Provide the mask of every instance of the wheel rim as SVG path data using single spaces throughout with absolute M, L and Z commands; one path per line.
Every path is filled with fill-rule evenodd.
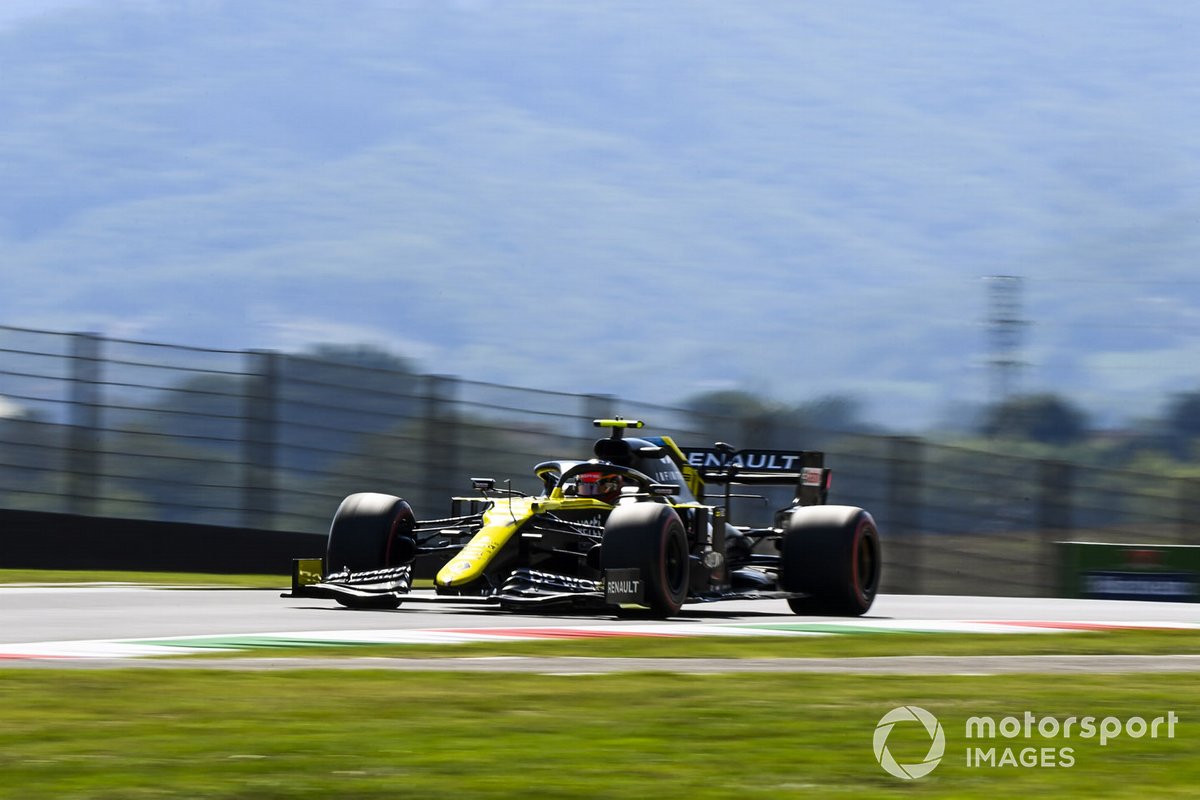
M 685 590 L 688 566 L 686 549 L 681 543 L 679 536 L 674 535 L 676 529 L 670 528 L 667 540 L 664 556 L 664 569 L 668 591 L 673 598 L 682 594 Z

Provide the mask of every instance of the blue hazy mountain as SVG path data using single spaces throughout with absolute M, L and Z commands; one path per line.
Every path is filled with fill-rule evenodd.
M 1006 358 L 1026 362 L 1018 387 L 1067 393 L 1103 421 L 1151 415 L 1169 393 L 1200 386 L 1200 276 L 1196 273 L 1200 191 L 1200 5 L 1119 2 L 839 3 L 416 1 L 63 0 L 0 18 L 0 323 L 214 347 L 300 349 L 319 341 L 383 344 L 423 370 L 526 386 L 675 402 L 706 389 L 743 388 L 790 402 L 838 393 L 861 397 L 871 418 L 896 429 L 922 427 L 952 408 L 988 398 L 988 275 L 1022 275 Z

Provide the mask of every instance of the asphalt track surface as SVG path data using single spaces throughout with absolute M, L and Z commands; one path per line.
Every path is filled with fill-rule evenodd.
M 280 590 L 65 586 L 0 586 L 0 645 L 30 642 L 154 638 L 306 631 L 564 626 L 648 625 L 646 619 L 626 620 L 603 614 L 518 614 L 487 607 L 455 603 L 412 603 L 393 611 L 345 610 L 331 601 L 280 597 Z M 1200 656 L 1014 656 L 781 659 L 450 658 L 446 659 L 362 658 L 324 659 L 266 657 L 253 659 L 0 659 L 3 667 L 192 667 L 274 669 L 315 666 L 344 669 L 453 669 L 463 671 L 505 671 L 576 674 L 636 670 L 667 670 L 681 672 L 846 672 L 922 674 L 958 674 L 1200 671 Z M 866 621 L 1002 621 L 1200 625 L 1200 604 L 1053 599 L 881 595 Z M 792 615 L 783 601 L 730 601 L 686 608 L 674 622 L 714 625 L 734 622 L 793 623 L 806 619 Z
M 328 600 L 280 597 L 281 590 L 161 589 L 126 586 L 63 586 L 47 587 L 0 587 L 0 643 L 56 640 L 145 638 L 296 631 L 502 627 L 570 625 L 579 626 L 624 624 L 616 615 L 587 613 L 514 613 L 487 606 L 453 603 L 407 603 L 398 610 L 351 610 Z M 883 595 L 863 620 L 1004 620 L 1141 623 L 1150 621 L 1200 624 L 1200 604 L 1018 598 Z M 676 619 L 707 624 L 735 622 L 789 623 L 804 619 L 791 613 L 784 601 L 736 601 L 686 606 Z M 626 621 L 641 626 L 646 619 Z

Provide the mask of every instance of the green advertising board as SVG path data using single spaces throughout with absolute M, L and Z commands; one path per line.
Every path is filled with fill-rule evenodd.
M 1058 542 L 1059 584 L 1061 596 L 1078 598 L 1188 602 L 1200 602 L 1200 546 L 1092 543 L 1088 542 Z

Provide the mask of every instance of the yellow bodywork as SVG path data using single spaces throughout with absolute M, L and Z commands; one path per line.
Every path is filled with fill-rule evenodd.
M 700 473 L 688 463 L 685 455 L 676 443 L 668 436 L 663 436 L 659 438 L 665 447 L 669 449 L 680 468 L 689 489 L 696 497 L 702 496 L 704 483 Z
M 555 487 L 548 496 L 532 498 L 497 498 L 483 514 L 482 527 L 460 551 L 440 569 L 435 578 L 435 587 L 439 589 L 458 589 L 469 585 L 480 578 L 496 556 L 519 530 L 532 516 L 547 512 L 593 510 L 602 513 L 610 512 L 614 506 L 592 498 L 570 497 L 563 494 L 561 487 Z M 702 492 L 703 482 L 698 471 L 688 465 L 685 456 L 673 440 L 664 436 L 660 440 L 671 452 L 679 465 L 690 490 L 698 496 Z M 642 422 L 630 420 L 596 420 L 598 427 L 642 427 Z M 673 504 L 678 508 L 701 507 L 698 503 Z
M 548 497 L 498 499 L 483 513 L 483 526 L 460 551 L 440 569 L 435 578 L 435 587 L 448 589 L 466 586 L 480 578 L 492 560 L 531 516 L 542 513 L 563 510 L 579 511 L 593 509 L 600 513 L 612 510 L 611 505 L 595 499 L 566 497 L 557 487 Z

